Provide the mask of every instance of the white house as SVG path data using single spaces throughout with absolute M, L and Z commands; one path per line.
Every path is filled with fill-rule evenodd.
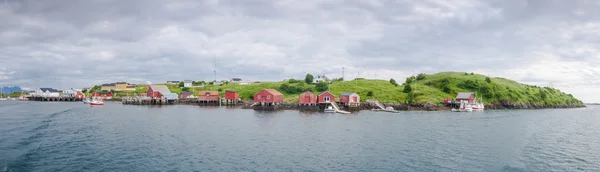
M 327 82 L 329 81 L 329 77 L 328 79 L 325 75 L 318 75 L 314 78 L 313 82 L 316 83 L 323 81 L 323 82 Z
M 36 91 L 35 95 L 37 96 L 46 97 L 59 97 L 60 95 L 59 91 L 55 89 L 51 88 L 38 88 Z
M 76 90 L 72 88 L 71 89 L 63 90 L 62 95 L 61 93 L 61 97 L 75 97 L 79 91 Z
M 193 84 L 192 80 L 185 80 L 183 81 L 184 83 L 184 87 L 192 87 L 192 82 Z

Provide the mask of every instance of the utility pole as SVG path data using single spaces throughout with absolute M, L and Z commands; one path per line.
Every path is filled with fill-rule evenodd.
M 342 67 L 342 73 L 343 77 L 342 75 L 342 81 L 344 81 L 345 75 L 344 71 L 345 73 L 345 67 Z
M 214 67 L 213 65 L 214 69 L 214 82 L 217 82 L 216 77 L 216 57 L 213 57 L 213 63 Z

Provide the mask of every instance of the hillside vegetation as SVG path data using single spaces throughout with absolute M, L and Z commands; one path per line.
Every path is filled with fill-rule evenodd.
M 256 92 L 266 88 L 272 88 L 282 92 L 285 96 L 286 102 L 293 103 L 298 102 L 298 95 L 307 90 L 311 91 L 317 94 L 321 92 L 320 90 L 327 90 L 335 95 L 339 95 L 345 92 L 357 92 L 361 97 L 361 101 L 373 99 L 386 103 L 413 103 L 420 104 L 425 103 L 442 104 L 444 98 L 455 98 L 458 92 L 476 92 L 477 97 L 482 97 L 484 102 L 490 104 L 511 103 L 520 104 L 543 105 L 551 106 L 556 105 L 584 105 L 581 101 L 575 98 L 571 95 L 552 88 L 534 86 L 523 84 L 510 80 L 502 78 L 488 78 L 483 75 L 469 73 L 455 72 L 444 72 L 433 74 L 420 74 L 416 77 L 407 78 L 402 84 L 397 84 L 396 81 L 363 79 L 361 78 L 349 81 L 342 81 L 338 80 L 330 83 L 312 84 L 307 84 L 302 80 L 297 80 L 293 79 L 277 82 L 269 82 L 255 83 L 251 85 L 239 85 L 231 83 L 220 85 L 214 85 L 208 84 L 201 88 L 191 88 L 189 91 L 197 95 L 200 90 L 215 90 L 219 91 L 221 95 L 225 95 L 225 90 L 231 90 L 239 92 L 240 97 L 244 100 L 251 100 Z M 183 90 L 176 85 L 169 85 L 170 92 L 179 93 Z M 144 92 L 147 90 L 140 84 L 135 92 Z M 118 97 L 126 92 L 122 92 L 116 95 Z

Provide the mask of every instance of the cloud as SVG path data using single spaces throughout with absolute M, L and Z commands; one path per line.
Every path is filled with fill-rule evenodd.
M 10 0 L 0 6 L 0 60 L 4 64 L 0 70 L 0 82 L 4 85 L 19 85 L 32 88 L 43 86 L 60 88 L 83 87 L 122 80 L 139 83 L 186 79 L 213 80 L 216 65 L 218 79 L 238 77 L 254 80 L 278 80 L 291 77 L 300 78 L 307 73 L 320 74 L 341 77 L 343 67 L 347 78 L 360 77 L 403 80 L 414 72 L 464 71 L 514 79 L 521 82 L 546 86 L 551 84 L 588 102 L 600 102 L 600 94 L 593 92 L 600 80 L 600 55 L 597 49 L 600 38 L 600 23 L 595 20 L 600 14 L 600 3 L 595 1 L 521 0 L 514 1 L 496 0 L 401 1 L 381 0 L 350 1 L 334 0 L 307 0 L 303 1 L 281 0 L 252 0 L 244 1 L 222 0 L 131 1 L 103 0 L 74 1 L 58 0 L 52 2 L 28 0 L 18 1 Z

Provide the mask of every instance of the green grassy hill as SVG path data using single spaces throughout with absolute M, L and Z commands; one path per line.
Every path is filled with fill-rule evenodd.
M 490 78 L 486 82 L 486 76 L 482 75 L 458 72 L 443 72 L 434 74 L 421 74 L 417 77 L 407 78 L 405 82 L 399 85 L 395 85 L 386 80 L 357 79 L 349 81 L 335 81 L 328 85 L 329 91 L 338 96 L 344 92 L 357 92 L 361 97 L 361 101 L 365 101 L 371 99 L 375 99 L 387 103 L 427 103 L 442 104 L 444 98 L 455 98 L 458 92 L 476 92 L 478 97 L 483 97 L 484 103 L 498 104 L 502 101 L 518 104 L 547 105 L 583 105 L 583 103 L 569 94 L 564 93 L 556 89 L 528 85 L 502 78 Z M 292 79 L 278 82 L 269 82 L 255 83 L 251 85 L 237 85 L 232 83 L 221 85 L 207 85 L 202 88 L 193 88 L 189 90 L 196 95 L 202 90 L 218 90 L 222 96 L 228 90 L 237 91 L 243 100 L 251 100 L 254 94 L 262 89 L 269 88 L 277 89 L 285 95 L 286 102 L 294 103 L 298 101 L 298 95 L 307 90 L 311 91 L 318 94 L 315 84 L 307 84 L 302 81 Z M 169 89 L 174 93 L 179 93 L 183 90 L 176 85 L 168 85 Z M 139 85 L 135 92 L 145 92 L 146 88 L 142 85 Z M 411 90 L 405 90 L 408 84 Z M 116 95 L 120 95 L 127 92 L 122 92 Z

